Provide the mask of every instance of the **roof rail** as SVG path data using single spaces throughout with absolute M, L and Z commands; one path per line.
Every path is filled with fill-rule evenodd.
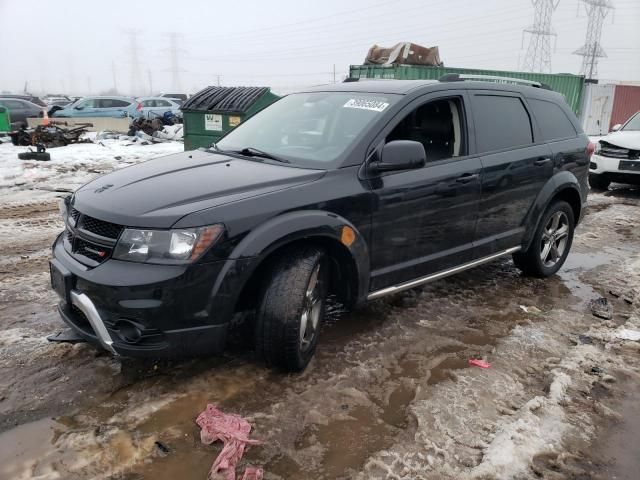
M 489 75 L 469 74 L 447 74 L 439 78 L 439 82 L 452 82 L 470 80 L 495 82 L 496 83 L 512 84 L 525 85 L 538 88 L 551 89 L 548 85 L 539 82 L 515 78 Z

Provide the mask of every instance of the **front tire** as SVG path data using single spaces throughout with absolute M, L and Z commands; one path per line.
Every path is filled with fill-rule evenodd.
M 553 275 L 563 266 L 573 241 L 575 222 L 573 210 L 566 201 L 556 201 L 549 206 L 542 217 L 527 251 L 514 253 L 513 258 L 515 265 L 527 275 L 543 278 Z
M 289 252 L 274 262 L 264 289 L 256 320 L 255 338 L 256 352 L 269 364 L 290 372 L 298 372 L 304 370 L 315 353 L 320 328 L 325 312 L 327 295 L 329 284 L 329 261 L 323 250 L 313 247 L 302 247 Z
M 608 188 L 611 182 L 607 178 L 600 174 L 589 174 L 589 184 L 591 189 L 599 191 L 604 191 L 608 190 Z

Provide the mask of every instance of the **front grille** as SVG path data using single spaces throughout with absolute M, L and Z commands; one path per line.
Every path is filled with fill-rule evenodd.
M 108 222 L 83 214 L 74 208 L 70 208 L 69 215 L 75 221 L 69 221 L 65 233 L 66 242 L 64 243 L 65 249 L 75 257 L 80 262 L 90 267 L 94 267 L 105 261 L 110 257 L 118 238 L 124 227 L 119 225 Z M 89 233 L 104 238 L 91 237 Z
M 76 238 L 75 244 L 72 252 L 84 256 L 98 263 L 100 263 L 105 260 L 110 256 L 111 249 L 100 246 L 92 243 L 80 238 Z
M 76 223 L 80 215 L 80 212 L 74 208 L 72 207 L 69 214 L 73 219 L 74 220 L 74 224 Z
M 82 215 L 78 227 L 86 230 L 97 235 L 113 239 L 117 239 L 124 228 L 119 225 L 97 219 L 86 215 Z
M 626 148 L 620 147 L 607 143 L 609 142 L 600 141 L 601 147 L 599 154 L 606 157 L 624 159 L 633 159 L 638 158 L 640 151 L 636 150 L 631 150 Z

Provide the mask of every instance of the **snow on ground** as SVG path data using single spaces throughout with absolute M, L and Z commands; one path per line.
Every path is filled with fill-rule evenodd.
M 136 163 L 157 157 L 180 152 L 185 149 L 181 142 L 170 142 L 146 144 L 142 142 L 133 142 L 127 137 L 120 139 L 109 139 L 97 140 L 97 143 L 81 143 L 48 149 L 52 161 L 26 161 L 18 159 L 18 153 L 28 151 L 31 147 L 19 147 L 8 143 L 0 144 L 0 202 L 28 201 L 35 199 L 45 199 L 54 196 L 56 191 L 72 191 L 101 174 Z

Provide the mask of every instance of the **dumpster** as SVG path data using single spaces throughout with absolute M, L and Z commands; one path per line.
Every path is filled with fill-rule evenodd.
M 207 147 L 216 142 L 232 129 L 259 111 L 280 98 L 274 94 L 266 87 L 208 87 L 194 95 L 182 105 L 184 128 L 184 142 L 185 150 L 191 150 L 203 147 Z
M 563 94 L 568 104 L 576 115 L 580 115 L 580 110 L 585 77 L 571 74 L 554 74 L 508 71 L 477 69 L 442 67 L 436 67 L 417 65 L 350 65 L 350 78 L 374 78 L 407 80 L 422 79 L 437 80 L 446 74 L 471 74 L 510 77 L 544 83 L 556 91 Z
M 11 130 L 11 126 L 9 112 L 7 108 L 3 106 L 0 106 L 0 132 L 7 132 Z

